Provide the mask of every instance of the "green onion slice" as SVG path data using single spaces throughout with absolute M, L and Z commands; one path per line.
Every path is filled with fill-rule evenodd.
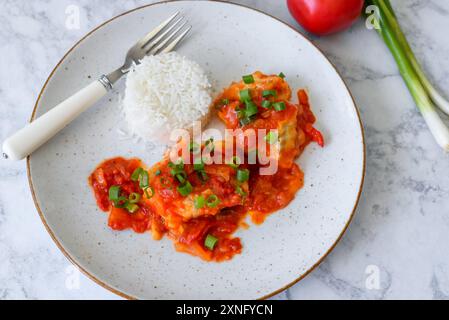
M 140 174 L 139 183 L 139 187 L 142 189 L 144 189 L 148 187 L 149 185 L 149 175 L 147 171 L 146 170 L 142 170 Z
M 215 208 L 220 203 L 220 199 L 215 195 L 211 195 L 207 198 L 206 203 L 206 205 L 211 208 Z
M 192 141 L 189 146 L 189 151 L 193 153 L 194 154 L 198 154 L 201 150 L 200 145 L 197 143 Z
M 205 165 L 202 161 L 201 163 L 194 163 L 194 170 L 197 171 L 203 171 L 205 169 Z
M 246 105 L 245 114 L 248 118 L 257 114 L 258 113 L 258 109 L 256 104 L 254 102 L 250 101 L 246 101 L 245 103 Z
M 138 193 L 134 193 L 134 192 L 130 194 L 128 198 L 129 203 L 134 204 L 139 202 L 141 198 L 141 195 Z
M 180 183 L 183 184 L 187 179 L 187 174 L 184 172 L 180 172 L 175 175 L 175 176 Z
M 241 163 L 241 159 L 237 156 L 233 156 L 229 164 L 228 165 L 234 169 L 237 169 Z
M 248 194 L 244 192 L 240 185 L 237 185 L 235 190 L 237 194 L 238 194 L 243 197 L 244 197 Z
M 251 96 L 250 91 L 249 89 L 244 89 L 246 90 L 241 90 L 240 93 L 240 99 L 242 102 L 249 101 L 251 100 Z
M 202 180 L 204 182 L 208 180 L 208 176 L 206 172 L 204 171 L 197 171 L 197 174 L 201 181 Z
M 137 204 L 129 203 L 127 204 L 126 204 L 125 208 L 126 208 L 128 212 L 133 213 L 135 213 L 139 208 L 139 206 Z
M 206 203 L 204 197 L 200 195 L 201 196 L 197 196 L 194 200 L 194 204 L 196 209 L 200 209 L 204 207 Z
M 238 171 L 237 169 L 237 173 L 236 177 L 239 182 L 244 182 L 249 180 L 250 173 L 248 169 L 239 169 Z
M 213 152 L 215 147 L 214 140 L 214 138 L 212 137 L 207 140 L 206 139 L 205 146 L 209 152 Z
M 187 196 L 192 192 L 193 188 L 189 181 L 186 181 L 184 184 L 177 187 L 178 192 L 183 196 Z
M 270 108 L 272 104 L 271 102 L 267 100 L 263 100 L 261 106 L 264 108 L 268 109 Z
M 116 201 L 113 201 L 114 205 L 114 207 L 119 208 L 125 208 L 128 203 L 129 203 L 127 198 L 122 196 L 123 197 L 119 197 Z
M 283 79 L 286 77 L 284 73 L 282 71 L 278 76 Z
M 114 185 L 109 188 L 109 200 L 114 201 L 118 201 L 120 196 L 121 187 L 116 185 Z
M 161 174 L 161 170 L 157 170 L 155 173 L 156 176 L 159 176 Z
M 149 199 L 153 197 L 155 193 L 154 190 L 154 188 L 150 186 L 151 187 L 149 187 L 144 190 L 146 198 Z M 148 192 L 149 189 L 151 193 Z
M 246 75 L 242 77 L 243 81 L 245 84 L 249 84 L 254 83 L 254 79 L 253 75 Z
M 283 102 L 277 102 L 273 104 L 273 108 L 277 111 L 281 111 L 286 109 L 286 104 Z
M 241 118 L 239 121 L 240 125 L 242 126 L 249 125 L 247 124 L 251 123 L 251 119 L 248 117 L 243 117 L 245 118 Z
M 209 233 L 205 239 L 204 244 L 204 246 L 207 248 L 211 250 L 213 250 L 219 239 L 210 234 Z
M 262 93 L 263 97 L 267 97 L 271 96 L 276 97 L 277 95 L 277 91 L 275 90 L 264 90 Z
M 222 105 L 228 105 L 230 101 L 228 100 L 230 99 L 224 99 L 221 101 Z
M 278 140 L 278 134 L 276 132 L 270 131 L 265 137 L 264 139 L 270 144 L 273 144 L 277 142 Z
M 138 181 L 142 171 L 145 171 L 140 167 L 136 169 L 135 170 L 132 174 L 131 177 L 132 182 L 133 181 Z

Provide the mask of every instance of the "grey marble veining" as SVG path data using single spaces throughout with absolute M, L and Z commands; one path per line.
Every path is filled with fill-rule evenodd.
M 387 49 L 375 32 L 364 28 L 364 22 L 360 21 L 347 32 L 324 38 L 310 37 L 329 57 L 347 82 L 360 109 L 366 132 L 367 154 L 367 170 L 364 191 L 354 220 L 338 246 L 316 270 L 298 284 L 278 295 L 274 299 L 387 299 L 402 298 L 449 299 L 449 155 L 443 153 L 433 140 L 410 96 Z M 0 6 L 0 71 L 0 141 L 27 122 L 40 89 L 54 66 L 68 49 L 87 32 L 104 21 L 122 12 L 152 1 L 66 0 L 3 0 Z M 46 232 L 33 204 L 27 182 L 25 163 L 0 160 L 0 299 L 33 299 L 54 298 L 77 299 L 117 299 L 118 297 L 83 276 L 79 276 L 80 285 L 72 285 L 73 269 Z M 445 30 L 449 30 L 449 1 L 432 0 L 392 1 L 402 26 L 418 58 L 437 87 L 449 97 L 449 39 Z M 269 13 L 300 29 L 290 16 L 282 0 L 241 0 L 235 1 Z M 80 29 L 71 30 L 65 27 L 67 6 L 75 3 L 79 6 L 81 15 Z

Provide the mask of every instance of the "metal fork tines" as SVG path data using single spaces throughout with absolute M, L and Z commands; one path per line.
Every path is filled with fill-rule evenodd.
M 123 75 L 130 69 L 133 63 L 138 64 L 143 57 L 147 55 L 153 55 L 170 52 L 175 48 L 188 33 L 191 29 L 191 28 L 184 16 L 179 16 L 179 12 L 177 12 L 170 17 L 148 33 L 143 37 L 132 47 L 128 51 L 124 65 L 115 71 L 107 75 L 103 81 L 109 80 L 109 85 L 110 87 Z
M 142 40 L 138 42 L 142 49 L 146 50 L 146 54 L 150 54 L 152 55 L 171 51 L 183 38 L 187 34 L 191 28 L 191 25 L 184 28 L 187 24 L 188 21 L 182 16 L 177 19 L 179 12 L 177 12 L 165 21 L 160 25 L 145 36 Z

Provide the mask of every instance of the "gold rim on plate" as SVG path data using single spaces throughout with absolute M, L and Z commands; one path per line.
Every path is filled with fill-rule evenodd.
M 353 96 L 347 85 L 333 63 L 328 59 L 322 51 L 305 36 L 300 32 L 285 22 L 265 12 L 241 4 L 231 3 L 219 0 L 199 0 L 205 2 L 218 2 L 242 7 L 265 15 L 283 24 L 287 27 L 291 29 L 302 37 L 320 52 L 324 58 L 328 61 L 340 78 L 351 97 L 360 125 L 363 148 L 363 157 L 362 176 L 356 201 L 350 216 L 347 222 L 339 236 L 333 244 L 321 258 L 310 268 L 298 278 L 277 290 L 261 297 L 257 300 L 262 300 L 267 299 L 293 286 L 313 271 L 329 254 L 336 246 L 349 226 L 353 218 L 360 199 L 365 176 L 366 162 L 366 147 L 365 143 L 364 130 L 359 111 L 357 107 Z M 76 266 L 84 274 L 96 283 L 108 290 L 124 298 L 132 300 L 137 300 L 137 298 L 124 293 L 112 287 L 98 279 L 86 270 L 69 254 L 58 240 L 47 223 L 37 200 L 35 193 L 30 170 L 30 163 L 31 155 L 27 157 L 27 173 L 30 190 L 32 195 L 33 201 L 41 219 L 47 231 L 57 246 L 70 262 Z M 45 82 L 39 94 L 31 115 L 30 122 L 34 120 L 37 108 L 42 95 L 46 88 L 48 83 L 61 64 L 72 51 L 81 43 L 93 33 L 112 21 L 118 18 L 139 10 L 152 6 L 172 2 L 189 2 L 192 0 L 171 0 L 167 1 L 163 1 L 141 6 L 118 15 L 104 22 L 89 32 L 77 42 L 74 46 L 70 48 L 54 68 Z

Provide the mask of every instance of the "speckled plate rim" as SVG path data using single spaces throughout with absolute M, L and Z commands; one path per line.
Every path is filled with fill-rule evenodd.
M 317 49 L 323 58 L 327 60 L 337 74 L 344 85 L 351 98 L 353 106 L 359 122 L 361 132 L 363 159 L 361 179 L 356 200 L 351 214 L 342 231 L 334 243 L 320 259 L 310 268 L 298 278 L 275 291 L 260 297 L 259 300 L 267 299 L 293 286 L 308 275 L 326 258 L 339 242 L 348 228 L 355 214 L 361 195 L 365 177 L 366 167 L 366 149 L 364 129 L 360 114 L 352 94 L 343 78 L 333 63 L 327 57 L 320 48 L 313 43 L 302 33 L 283 21 L 271 15 L 259 10 L 245 5 L 227 2 L 219 0 L 197 0 L 195 1 L 214 2 L 218 2 L 241 7 L 258 12 L 280 22 L 295 32 Z M 26 165 L 28 181 L 34 204 L 43 223 L 47 231 L 59 249 L 71 263 L 75 265 L 82 273 L 99 285 L 108 290 L 124 298 L 132 300 L 137 300 L 137 298 L 124 293 L 119 290 L 112 287 L 98 279 L 92 274 L 86 270 L 69 254 L 58 240 L 49 226 L 45 218 L 37 200 L 31 175 L 30 166 L 31 155 L 27 157 Z M 71 47 L 57 64 L 54 68 L 45 82 L 38 96 L 31 115 L 30 122 L 34 120 L 38 105 L 47 85 L 56 71 L 69 54 L 74 50 L 87 38 L 92 34 L 110 22 L 120 17 L 142 9 L 163 3 L 174 2 L 187 2 L 192 0 L 170 0 L 166 1 L 161 1 L 141 6 L 118 15 L 104 22 L 89 32 Z

